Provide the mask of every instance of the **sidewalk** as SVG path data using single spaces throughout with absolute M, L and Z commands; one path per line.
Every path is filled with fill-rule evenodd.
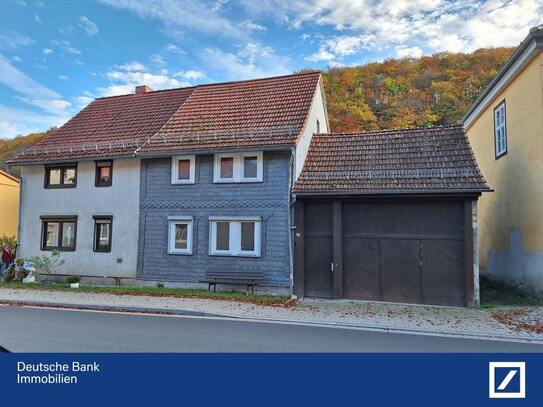
M 543 345 L 543 307 L 501 307 L 488 310 L 377 303 L 346 301 L 303 300 L 290 308 L 257 305 L 232 301 L 186 298 L 104 294 L 90 293 L 0 288 L 0 304 L 9 305 L 36 305 L 105 310 L 160 313 L 217 317 L 225 317 L 356 328 L 453 336 L 539 342 Z

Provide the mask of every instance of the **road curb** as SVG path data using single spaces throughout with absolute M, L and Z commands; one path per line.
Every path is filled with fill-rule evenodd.
M 51 308 L 74 310 L 131 313 L 154 315 L 187 316 L 192 317 L 215 318 L 222 318 L 246 321 L 276 323 L 321 327 L 326 327 L 361 330 L 405 334 L 414 334 L 430 336 L 446 337 L 513 342 L 531 343 L 543 345 L 543 338 L 519 336 L 495 335 L 478 334 L 474 333 L 434 331 L 429 330 L 408 328 L 392 328 L 387 326 L 356 324 L 321 321 L 303 321 L 285 318 L 259 317 L 243 316 L 224 313 L 213 313 L 202 311 L 198 311 L 163 308 L 154 308 L 127 306 L 112 306 L 97 304 L 73 304 L 37 301 L 5 300 L 0 300 L 0 305 L 25 307 L 23 306 Z

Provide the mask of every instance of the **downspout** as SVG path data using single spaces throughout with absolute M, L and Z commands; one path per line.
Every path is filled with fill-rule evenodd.
M 295 161 L 295 148 L 291 148 L 291 154 L 289 162 L 289 173 L 288 175 L 289 179 L 287 199 L 288 199 L 288 209 L 287 213 L 288 221 L 288 238 L 289 256 L 290 278 L 290 284 L 291 296 L 293 292 L 294 266 L 292 237 L 293 231 L 292 218 L 291 193 L 293 182 L 293 168 Z

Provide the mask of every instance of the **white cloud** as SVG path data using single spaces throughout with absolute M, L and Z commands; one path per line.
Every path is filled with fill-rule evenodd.
M 51 42 L 52 44 L 57 46 L 61 49 L 73 55 L 81 55 L 82 53 L 79 49 L 73 46 L 70 42 L 71 41 L 63 40 L 52 40 Z
M 45 48 L 42 50 L 44 55 L 49 55 L 53 53 L 53 50 L 49 48 Z
M 21 0 L 15 0 L 15 3 L 20 6 L 24 6 L 23 7 L 27 6 L 27 3 L 25 1 Z
M 204 56 L 206 61 L 219 70 L 225 71 L 231 79 L 235 80 L 240 79 L 247 79 L 286 74 L 293 71 L 289 68 L 290 60 L 277 55 L 271 47 L 262 46 L 261 44 L 250 43 L 236 53 L 231 53 L 223 51 L 217 48 L 207 48 Z
M 155 54 L 150 57 L 151 62 L 156 65 L 161 66 L 162 66 L 166 65 L 166 61 L 164 60 L 160 54 Z
M 373 0 L 299 0 L 295 2 L 287 0 L 268 0 L 264 2 L 244 2 L 246 8 L 256 15 L 272 16 L 279 22 L 285 23 L 294 28 L 299 28 L 306 24 L 314 24 L 333 27 L 336 31 L 349 34 L 346 38 L 368 37 L 377 39 L 355 49 L 355 54 L 367 49 L 377 51 L 402 46 L 406 48 L 414 47 L 431 52 L 447 50 L 469 52 L 482 47 L 516 46 L 527 34 L 529 28 L 542 22 L 543 4 L 540 0 L 461 0 L 457 1 L 437 0 L 391 0 L 384 2 L 377 2 Z M 314 54 L 314 60 L 318 59 L 317 55 L 328 57 L 322 50 L 340 57 L 343 44 L 346 50 L 354 49 L 347 44 L 336 43 L 337 48 L 330 47 L 330 42 L 337 36 L 323 38 L 318 53 Z
M 61 75 L 63 74 L 59 75 L 58 74 L 58 79 L 61 80 L 69 80 L 69 77 L 65 75 Z
M 334 59 L 335 59 L 335 55 L 327 51 L 324 46 L 319 47 L 319 51 L 305 58 L 308 61 L 314 62 L 325 61 L 330 61 Z
M 69 118 L 69 115 L 57 115 L 36 113 L 36 112 L 30 110 L 13 108 L 8 106 L 0 105 L 0 138 L 11 138 L 17 135 L 22 135 L 34 132 L 43 131 L 53 126 L 60 126 L 66 122 Z
M 152 20 L 157 20 L 161 22 L 169 35 L 178 38 L 182 38 L 184 33 L 188 32 L 192 33 L 199 32 L 231 38 L 246 38 L 247 34 L 245 28 L 220 15 L 223 7 L 221 1 L 207 0 L 187 0 L 183 1 L 165 0 L 98 0 L 102 3 L 118 9 L 126 10 L 142 18 Z
M 40 15 L 34 14 L 34 21 L 41 24 L 42 22 L 41 18 L 38 16 Z
M 401 45 L 400 46 L 396 46 L 396 55 L 400 58 L 408 57 L 417 58 L 421 57 L 423 54 L 423 50 L 417 46 L 409 47 Z
M 17 49 L 17 48 L 31 45 L 35 42 L 29 37 L 16 32 L 10 31 L 8 32 L 0 33 L 0 49 L 8 50 L 9 49 Z
M 142 64 L 137 61 L 132 61 L 127 63 L 114 66 L 120 70 L 129 71 L 145 71 L 146 67 Z
M 12 56 L 12 61 L 16 62 L 17 63 L 21 63 L 22 61 L 22 59 L 18 56 L 14 56 L 13 58 Z
M 110 82 L 110 85 L 98 88 L 97 91 L 100 96 L 110 96 L 134 93 L 135 86 L 146 85 L 155 90 L 191 86 L 191 83 L 187 81 L 181 81 L 170 75 L 166 69 L 162 69 L 158 72 L 151 72 L 143 65 L 136 61 L 132 61 L 121 65 L 117 65 L 112 69 L 106 72 L 105 76 Z
M 92 36 L 96 35 L 99 31 L 98 26 L 92 21 L 85 16 L 81 16 L 79 20 L 79 27 L 85 31 L 88 36 Z
M 55 125 L 63 124 L 69 117 L 71 104 L 65 100 L 56 92 L 46 87 L 35 81 L 13 66 L 7 58 L 0 54 L 0 83 L 12 89 L 16 94 L 15 98 L 20 101 L 34 107 L 41 109 L 44 113 L 37 113 L 30 110 L 9 108 L 5 106 L 0 106 L 0 136 L 5 137 L 12 137 L 18 134 L 24 134 L 32 131 L 43 130 Z
M 251 20 L 246 20 L 241 22 L 241 25 L 246 28 L 253 31 L 266 31 L 267 29 L 268 28 L 264 26 L 254 22 Z
M 180 77 L 186 80 L 191 81 L 196 81 L 201 79 L 205 77 L 206 76 L 203 72 L 196 70 L 186 70 L 188 71 L 183 71 L 175 73 L 173 76 L 176 77 Z
M 184 54 L 185 52 L 180 48 L 176 45 L 171 43 L 165 47 L 165 49 L 168 52 L 180 54 Z
M 0 83 L 2 83 L 16 92 L 28 96 L 32 96 L 38 99 L 59 99 L 59 94 L 40 84 L 27 76 L 22 72 L 10 64 L 9 60 L 0 54 Z
M 65 112 L 71 107 L 71 103 L 62 99 L 37 99 L 28 97 L 24 97 L 16 96 L 17 99 L 22 101 L 27 104 L 33 106 L 38 107 L 52 114 L 61 115 Z

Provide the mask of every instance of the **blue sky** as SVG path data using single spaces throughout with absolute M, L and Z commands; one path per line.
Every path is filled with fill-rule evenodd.
M 324 69 L 331 66 L 348 66 L 395 57 L 418 56 L 441 51 L 472 51 L 479 48 L 518 45 L 530 27 L 542 23 L 543 5 L 542 0 L 489 0 L 485 1 L 409 0 L 243 0 L 181 0 L 0 0 L 0 137 L 7 138 L 60 125 L 80 110 L 94 98 L 133 92 L 134 86 L 146 84 L 156 90 L 205 83 L 285 74 L 307 67 Z

